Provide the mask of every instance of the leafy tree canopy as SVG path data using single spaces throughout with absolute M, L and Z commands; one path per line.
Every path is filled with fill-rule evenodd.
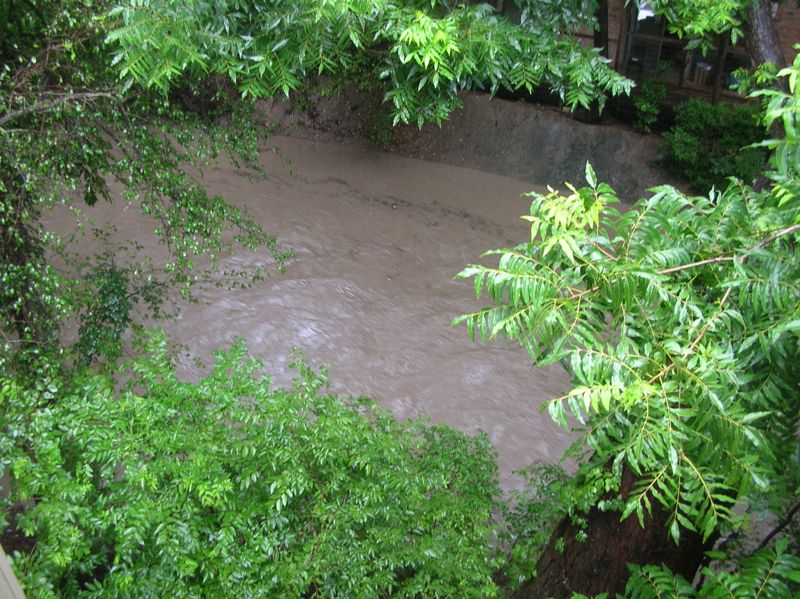
M 651 0 L 646 3 L 657 13 L 667 18 L 669 29 L 681 37 L 699 41 L 714 35 L 730 32 L 734 42 L 742 35 L 742 24 L 744 13 L 750 4 L 750 0 Z M 637 7 L 645 4 L 644 0 L 636 0 Z
M 143 357 L 122 366 L 127 385 L 119 392 L 111 379 L 89 371 L 66 379 L 53 372 L 26 386 L 0 373 L 0 470 L 14 478 L 11 493 L 0 500 L 0 529 L 31 537 L 12 562 L 29 597 L 84 596 L 92 597 L 303 596 L 492 596 L 497 591 L 491 575 L 496 562 L 491 537 L 497 468 L 486 435 L 471 438 L 445 427 L 432 427 L 418 421 L 401 424 L 368 400 L 347 400 L 325 393 L 326 376 L 313 373 L 299 359 L 292 389 L 274 389 L 258 362 L 249 357 L 242 342 L 217 355 L 214 370 L 195 385 L 178 380 L 162 333 L 144 337 Z
M 574 107 L 630 90 L 631 83 L 610 69 L 600 54 L 560 34 L 592 19 L 580 2 L 547 3 L 521 2 L 522 22 L 514 25 L 485 5 L 465 5 L 449 2 L 328 1 L 276 2 L 125 2 L 64 0 L 31 4 L 1 0 L 4 34 L 0 48 L 0 189 L 2 193 L 2 286 L 0 301 L 5 337 L 22 344 L 57 338 L 53 333 L 68 312 L 83 314 L 81 350 L 86 360 L 111 347 L 127 325 L 129 311 L 141 299 L 157 312 L 160 292 L 176 283 L 186 291 L 204 275 L 196 270 L 198 254 L 215 257 L 233 241 L 251 248 L 266 247 L 279 264 L 284 257 L 267 234 L 246 215 L 219 197 L 209 197 L 184 165 L 200 166 L 224 151 L 239 164 L 255 168 L 259 136 L 268 130 L 253 110 L 252 99 L 291 91 L 313 74 L 343 75 L 365 61 L 374 66 L 397 121 L 442 121 L 458 104 L 457 91 L 468 87 L 515 88 L 548 85 Z M 66 251 L 59 240 L 43 232 L 38 224 L 41 213 L 57 202 L 73 209 L 110 198 L 110 181 L 122 187 L 122 196 L 154 219 L 156 230 L 171 250 L 171 260 L 160 269 L 137 257 L 122 264 L 110 253 L 79 268 L 81 276 L 69 280 L 51 268 L 45 255 Z M 113 314 L 106 309 L 112 289 L 120 299 Z
M 562 35 L 592 21 L 582 2 L 552 2 L 518 1 L 523 17 L 518 25 L 495 13 L 488 4 L 465 4 L 441 0 L 391 2 L 387 0 L 302 0 L 295 2 L 182 2 L 169 0 L 123 3 L 111 11 L 115 27 L 106 38 L 117 45 L 114 61 L 120 64 L 122 75 L 145 86 L 166 89 L 186 76 L 195 81 L 212 74 L 226 76 L 245 97 L 265 97 L 289 93 L 311 74 L 338 74 L 352 67 L 355 55 L 366 54 L 374 59 L 375 76 L 383 80 L 386 100 L 392 103 L 395 122 L 441 122 L 458 104 L 457 92 L 464 89 L 528 89 L 547 84 L 571 107 L 588 106 L 596 99 L 602 102 L 606 93 L 618 94 L 630 91 L 631 83 L 609 68 L 596 49 L 582 47 L 573 37 Z
M 197 255 L 217 256 L 232 242 L 265 249 L 280 263 L 274 241 L 243 212 L 206 193 L 185 167 L 204 164 L 222 152 L 255 168 L 260 128 L 250 100 L 290 92 L 311 75 L 347 73 L 365 55 L 374 66 L 397 122 L 440 122 L 457 106 L 459 89 L 549 86 L 573 108 L 631 88 L 595 50 L 583 48 L 563 33 L 591 21 L 591 7 L 575 0 L 520 2 L 522 21 L 514 25 L 485 6 L 439 1 L 326 0 L 264 3 L 75 0 L 29 3 L 0 0 L 0 311 L 2 318 L 0 470 L 12 478 L 11 492 L 3 497 L 3 527 L 38 540 L 14 565 L 35 592 L 196 593 L 201 584 L 224 592 L 271 584 L 276 592 L 352 594 L 361 580 L 376 592 L 434 595 L 457 589 L 493 593 L 490 512 L 496 483 L 485 442 L 414 424 L 400 426 L 376 410 L 321 394 L 321 380 L 303 368 L 293 391 L 273 391 L 237 345 L 198 386 L 178 382 L 159 339 L 125 371 L 131 385 L 117 394 L 111 380 L 83 367 L 100 357 L 115 361 L 136 300 L 160 310 L 159 290 L 175 283 L 185 290 L 198 278 Z M 463 274 L 489 293 L 493 306 L 464 318 L 472 332 L 521 340 L 537 363 L 564 361 L 576 387 L 548 407 L 555 421 L 584 426 L 583 464 L 568 510 L 603 504 L 625 470 L 636 474 L 637 486 L 622 502 L 622 513 L 643 519 L 657 503 L 668 511 L 667 529 L 676 542 L 695 531 L 708 539 L 744 526 L 732 507 L 737 501 L 785 516 L 798 495 L 797 464 L 798 265 L 797 66 L 784 72 L 792 95 L 766 91 L 767 121 L 782 123 L 787 137 L 763 144 L 775 153 L 770 190 L 756 191 L 738 182 L 706 198 L 690 198 L 666 186 L 625 214 L 611 208 L 617 196 L 587 168 L 587 187 L 532 197 L 530 241 L 500 253 L 499 267 L 471 266 Z M 111 185 L 153 220 L 172 257 L 161 269 L 108 252 L 83 263 L 72 260 L 62 242 L 42 229 L 38 217 L 54 203 L 72 208 L 114 198 Z M 740 577 L 709 574 L 717 588 L 754 589 L 796 584 L 796 561 L 782 542 L 741 563 Z M 741 3 L 656 2 L 659 12 L 674 11 L 673 26 L 694 37 L 737 27 Z M 689 585 L 661 567 L 636 569 L 630 592 L 685 591 Z M 58 331 L 65 317 L 80 315 L 82 337 L 73 356 L 59 352 Z M 54 252 L 67 256 L 78 277 L 68 277 L 51 266 Z M 254 581 L 261 570 L 275 577 Z
M 257 144 L 263 132 L 251 107 L 218 89 L 199 98 L 189 92 L 168 97 L 139 88 L 126 90 L 120 83 L 104 41 L 106 3 L 75 1 L 37 3 L 35 11 L 15 2 L 0 2 L 0 9 L 9 34 L 3 38 L 0 77 L 0 269 L 0 312 L 7 348 L 52 345 L 64 316 L 80 311 L 95 339 L 83 343 L 85 359 L 98 354 L 98 344 L 108 346 L 125 326 L 129 310 L 108 312 L 112 288 L 131 307 L 142 298 L 158 312 L 158 297 L 167 284 L 186 290 L 203 275 L 195 269 L 200 253 L 213 260 L 233 242 L 255 249 L 263 246 L 279 262 L 284 259 L 271 238 L 244 213 L 220 197 L 209 196 L 186 167 L 204 165 L 224 151 L 238 164 L 257 168 Z M 121 263 L 122 253 L 111 251 L 85 262 L 78 262 L 61 240 L 41 228 L 39 216 L 57 203 L 71 209 L 112 199 L 111 184 L 121 187 L 120 201 L 134 205 L 153 219 L 155 229 L 170 249 L 170 260 L 165 265 L 151 265 L 138 254 Z M 49 257 L 60 252 L 75 271 L 70 277 L 52 268 Z M 104 231 L 101 236 L 115 249 L 127 241 Z
M 800 202 L 798 192 L 798 143 L 796 113 L 800 100 L 800 59 L 779 74 L 788 81 L 789 94 L 774 90 L 758 92 L 767 99 L 767 125 L 780 121 L 786 137 L 762 144 L 774 150 L 769 190 L 757 191 L 734 178 L 724 191 L 711 192 L 707 197 L 689 197 L 670 187 L 656 188 L 652 197 L 620 212 L 613 206 L 619 200 L 610 186 L 598 182 L 592 167 L 586 166 L 586 188 L 569 187 L 569 193 L 531 194 L 530 239 L 514 248 L 488 252 L 499 257 L 498 266 L 471 265 L 458 276 L 473 279 L 478 297 L 487 294 L 491 305 L 457 320 L 484 339 L 502 336 L 521 342 L 537 365 L 561 361 L 573 377 L 573 389 L 546 405 L 552 420 L 567 428 L 578 422 L 583 442 L 573 447 L 582 463 L 577 482 L 601 509 L 616 509 L 606 494 L 609 488 L 618 489 L 625 470 L 632 472 L 636 482 L 620 505 L 621 518 L 635 515 L 643 525 L 656 505 L 667 515 L 664 524 L 677 545 L 685 534 L 699 533 L 705 541 L 746 527 L 751 514 L 734 511 L 735 504 L 771 511 L 779 521 L 790 522 L 800 496 L 800 396 L 800 289 L 796 245 L 800 238 Z M 775 572 L 791 572 L 798 562 L 781 547 L 758 563 L 782 562 Z M 723 577 L 714 576 L 717 584 L 728 585 Z M 786 579 L 797 583 L 796 571 Z

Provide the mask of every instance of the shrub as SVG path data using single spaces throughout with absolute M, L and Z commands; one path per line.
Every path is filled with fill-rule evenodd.
M 633 103 L 636 110 L 636 119 L 634 123 L 634 128 L 644 133 L 651 133 L 651 128 L 658 120 L 661 110 L 661 103 L 666 99 L 666 85 L 658 79 L 670 66 L 666 63 L 659 63 L 655 77 L 646 80 L 638 85 L 633 92 Z
M 662 164 L 669 173 L 685 180 L 699 192 L 705 193 L 713 187 L 725 188 L 728 177 L 734 176 L 751 183 L 762 171 L 765 165 L 766 153 L 764 149 L 746 147 L 761 140 L 763 136 L 759 108 L 749 105 L 712 104 L 698 99 L 691 99 L 676 107 L 676 124 L 662 138 L 663 159 Z
M 641 84 L 639 93 L 633 96 L 633 102 L 636 109 L 636 120 L 633 126 L 638 130 L 645 133 L 651 133 L 651 126 L 657 122 L 660 111 L 660 103 L 666 98 L 666 88 L 664 84 L 655 80 L 649 80 Z
M 498 492 L 493 452 L 486 436 L 468 437 L 443 426 L 429 426 L 416 420 L 402 424 L 368 400 L 346 400 L 323 392 L 327 381 L 299 360 L 292 389 L 274 389 L 241 342 L 217 356 L 213 372 L 195 384 L 180 381 L 172 368 L 163 333 L 148 337 L 146 357 L 129 362 L 124 369 L 125 386 L 116 390 L 110 378 L 89 372 L 69 386 L 55 376 L 33 385 L 0 374 L 0 476 L 10 476 L 10 493 L 0 504 L 0 526 L 5 540 L 16 539 L 12 563 L 29 597 L 78 596 L 244 596 L 490 596 L 495 594 L 492 512 Z

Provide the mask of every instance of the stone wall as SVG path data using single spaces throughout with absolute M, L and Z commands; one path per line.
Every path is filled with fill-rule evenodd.
M 397 127 L 386 136 L 389 151 L 405 156 L 481 170 L 536 184 L 562 187 L 566 181 L 583 186 L 586 161 L 592 162 L 599 179 L 612 185 L 622 199 L 630 201 L 646 196 L 648 188 L 664 183 L 679 184 L 653 164 L 659 156 L 659 138 L 655 135 L 645 135 L 609 121 L 603 124 L 585 124 L 554 108 L 544 107 L 522 101 L 508 101 L 478 93 L 464 93 L 462 97 L 464 105 L 439 127 L 427 124 L 421 130 L 414 126 Z M 302 110 L 293 109 L 291 103 L 284 101 L 263 102 L 262 106 L 275 126 L 276 133 L 326 141 L 351 141 L 367 143 L 376 138 L 371 130 L 375 122 L 375 112 L 382 109 L 379 101 L 354 91 L 335 98 L 316 97 Z

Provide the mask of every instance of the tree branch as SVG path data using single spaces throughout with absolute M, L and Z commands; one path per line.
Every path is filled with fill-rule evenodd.
M 764 239 L 750 249 L 748 253 L 736 259 L 732 257 L 718 257 L 676 267 L 659 272 L 661 274 L 682 270 L 701 265 L 719 262 L 727 262 L 737 260 L 741 265 L 747 262 L 750 252 L 762 248 L 780 238 L 800 230 L 800 224 L 789 226 Z M 693 352 L 704 336 L 712 323 L 722 314 L 724 306 L 732 293 L 733 287 L 728 287 L 720 301 L 719 306 L 719 310 L 710 318 L 706 322 L 701 329 L 693 342 L 688 349 L 687 356 Z M 648 382 L 652 383 L 661 378 L 672 370 L 675 366 L 675 361 L 667 366 L 651 378 Z M 794 507 L 800 509 L 800 504 Z M 769 541 L 769 536 L 765 541 Z
M 724 305 L 730 297 L 733 287 L 728 287 L 719 304 L 719 310 L 707 320 L 686 352 L 686 357 L 692 354 L 706 333 L 710 326 L 722 313 L 724 309 Z M 674 361 L 650 378 L 648 384 L 653 383 L 667 374 L 677 365 Z
M 703 260 L 669 268 L 659 271 L 659 274 L 663 275 L 690 269 L 696 267 L 711 264 L 727 262 L 732 262 L 735 258 L 732 256 L 719 256 L 717 257 Z
M 665 269 L 658 271 L 658 274 L 664 275 L 691 269 L 697 267 L 711 264 L 732 262 L 738 258 L 732 256 L 718 256 Z M 760 249 L 766 246 L 780 238 L 791 234 L 800 231 L 800 224 L 796 224 L 785 228 L 764 239 L 748 250 L 748 253 L 738 259 L 742 265 L 747 261 L 748 254 L 756 249 Z M 566 298 L 569 300 L 575 300 L 600 289 L 599 284 L 593 287 L 579 292 L 574 293 Z M 730 289 L 724 296 L 722 303 L 726 302 L 729 294 Z
M 783 229 L 759 242 L 753 249 L 758 249 L 762 248 L 776 240 L 780 238 L 798 231 L 800 231 L 800 224 L 796 224 L 789 227 Z
M 754 553 L 764 548 L 769 542 L 773 538 L 780 532 L 790 524 L 794 516 L 800 509 L 800 502 L 797 502 L 787 513 L 783 520 L 774 528 L 767 535 L 753 552 Z
M 51 110 L 66 102 L 73 101 L 89 101 L 100 98 L 115 98 L 110 92 L 83 92 L 81 93 L 68 94 L 53 100 L 37 102 L 30 106 L 16 110 L 10 112 L 0 118 L 0 127 L 6 123 L 26 114 Z

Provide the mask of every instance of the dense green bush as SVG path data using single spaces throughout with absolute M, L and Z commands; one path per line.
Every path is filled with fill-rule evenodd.
M 661 110 L 661 103 L 666 99 L 666 84 L 660 79 L 668 69 L 670 65 L 665 62 L 659 62 L 654 76 L 638 84 L 634 91 L 632 99 L 636 112 L 636 119 L 634 123 L 634 128 L 644 133 L 651 133 L 651 127 L 658 121 Z
M 650 133 L 653 125 L 657 122 L 661 109 L 661 103 L 666 97 L 666 87 L 664 83 L 654 79 L 649 79 L 641 84 L 633 97 L 633 103 L 636 110 L 636 120 L 633 126 L 638 130 L 645 133 Z
M 662 136 L 663 165 L 668 172 L 689 182 L 697 191 L 705 193 L 713 187 L 725 188 L 728 177 L 735 176 L 749 183 L 763 171 L 767 155 L 763 149 L 745 147 L 762 140 L 763 132 L 759 117 L 760 113 L 757 107 L 748 105 L 712 104 L 699 99 L 691 99 L 676 107 L 676 124 Z
M 493 596 L 496 591 L 491 575 L 496 566 L 492 514 L 498 492 L 493 452 L 485 435 L 470 438 L 449 428 L 415 421 L 401 424 L 370 401 L 341 399 L 324 392 L 326 380 L 299 361 L 292 389 L 273 389 L 258 362 L 248 357 L 243 342 L 218 355 L 213 372 L 196 384 L 180 381 L 174 372 L 163 333 L 148 336 L 145 357 L 126 363 L 122 377 L 128 383 L 116 390 L 110 378 L 88 373 L 71 384 L 44 374 L 36 385 L 0 374 L 0 476 L 9 476 L 11 493 L 0 502 L 0 523 L 6 549 L 15 549 L 12 563 L 29 597 L 76 596 L 178 597 L 411 596 Z

